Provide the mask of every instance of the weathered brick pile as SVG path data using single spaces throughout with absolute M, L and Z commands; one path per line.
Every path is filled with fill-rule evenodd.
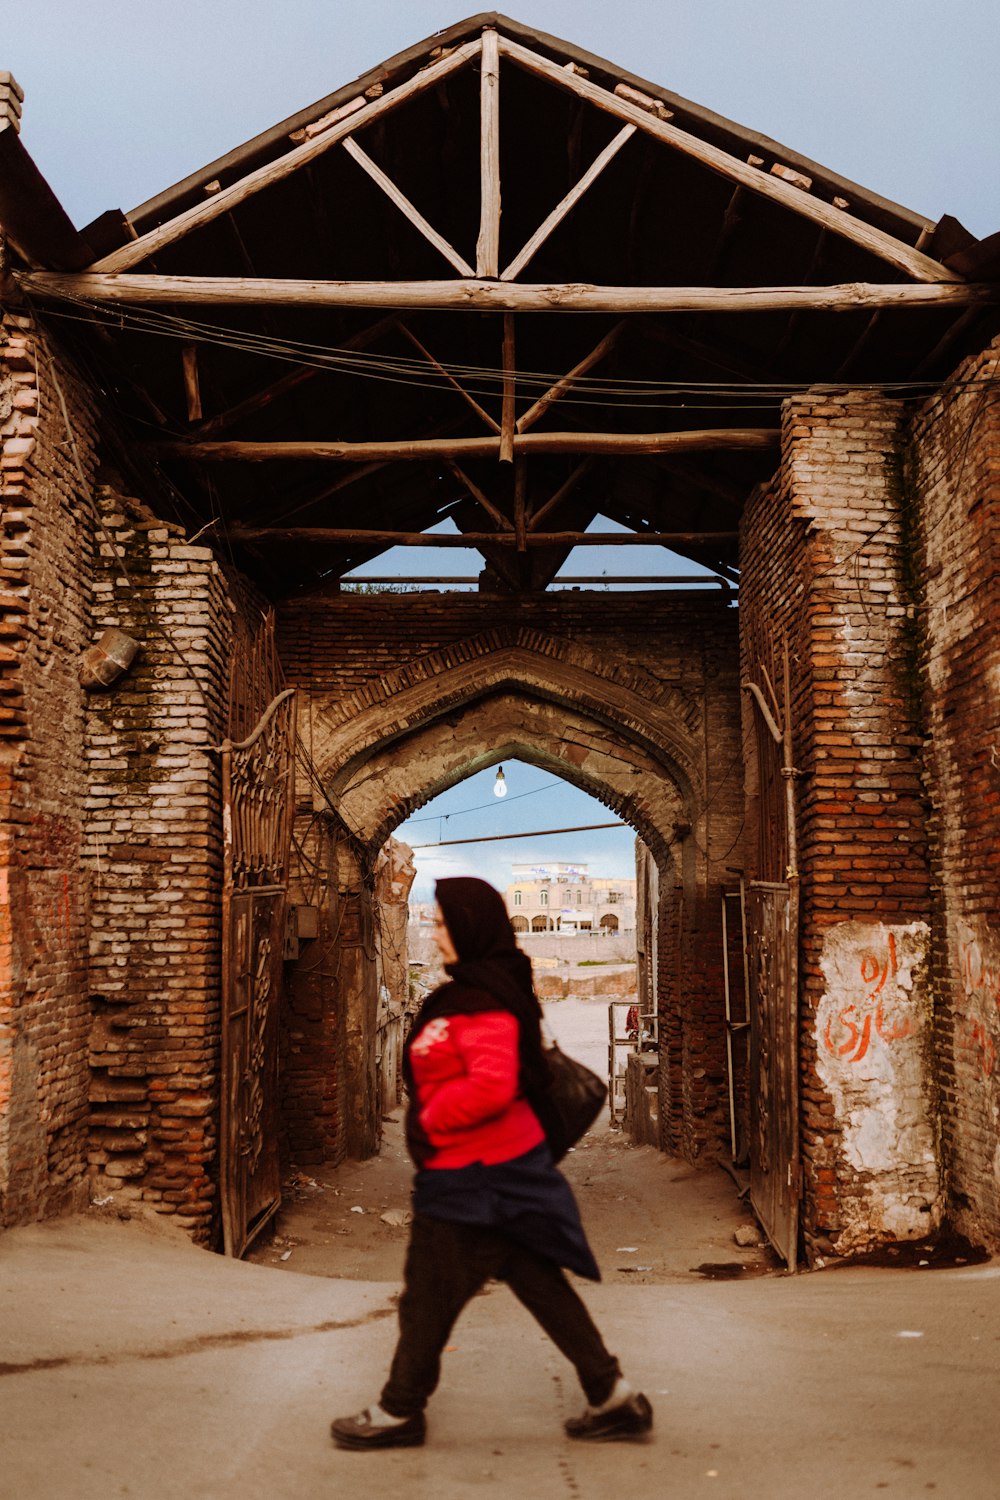
M 41 348 L 29 318 L 5 314 L 0 328 L 0 847 L 0 1225 L 38 1218 L 86 1200 L 84 1161 L 87 1104 L 86 899 L 80 865 L 82 792 L 84 784 L 82 699 L 77 675 L 79 656 L 88 643 L 87 581 L 91 548 L 91 511 L 87 485 L 93 469 L 92 402 L 60 356 L 57 382 L 52 350 Z
M 220 777 L 216 748 L 224 735 L 233 618 L 224 579 L 208 548 L 187 546 L 134 502 L 105 487 L 98 494 L 107 537 L 100 540 L 94 583 L 94 630 L 117 625 L 140 642 L 140 654 L 126 677 L 88 698 L 87 733 L 88 790 L 85 855 L 92 893 L 89 999 L 92 1012 L 90 1160 L 94 1194 L 141 1198 L 188 1228 L 199 1241 L 211 1238 L 216 1208 L 219 1029 L 221 846 Z
M 926 671 L 927 785 L 931 806 L 931 853 L 934 875 L 933 936 L 932 942 L 935 1034 L 943 1146 L 953 1218 L 967 1234 L 1000 1246 L 1000 856 L 1000 352 L 997 344 L 966 363 L 913 421 L 908 480 L 919 502 L 919 585 L 923 594 L 919 639 Z

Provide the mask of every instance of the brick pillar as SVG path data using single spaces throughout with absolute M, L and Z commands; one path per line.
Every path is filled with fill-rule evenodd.
M 911 479 L 919 500 L 923 549 L 919 571 L 926 598 L 921 620 L 926 676 L 928 790 L 931 798 L 935 901 L 933 957 L 937 1052 L 942 1100 L 942 1133 L 953 1222 L 972 1238 L 1000 1249 L 1000 856 L 1000 415 L 995 388 L 1000 371 L 1000 340 L 977 357 L 966 362 L 918 415 L 912 428 Z
M 901 406 L 864 392 L 835 397 L 801 397 L 785 405 L 781 470 L 771 486 L 754 494 L 744 518 L 744 642 L 786 629 L 792 656 L 794 755 L 797 771 L 801 886 L 800 1007 L 801 1139 L 805 1179 L 803 1225 L 810 1254 L 855 1254 L 885 1240 L 917 1238 L 934 1227 L 942 1209 L 934 1137 L 930 1052 L 931 996 L 927 973 L 929 884 L 920 764 L 919 671 L 913 632 L 911 529 L 901 474 Z M 756 681 L 760 664 L 745 660 L 745 673 Z
M 30 318 L 5 314 L 0 321 L 0 1226 L 34 1220 L 86 1203 L 87 1009 L 85 993 L 86 889 L 79 870 L 84 789 L 83 704 L 78 672 L 81 653 L 89 643 L 88 596 L 92 538 L 91 484 L 94 465 L 93 405 L 51 340 L 43 346 Z
M 215 1235 L 218 1119 L 221 856 L 220 767 L 215 749 L 223 737 L 231 644 L 231 608 L 224 578 L 208 549 L 188 546 L 136 504 L 104 489 L 100 496 L 106 530 L 95 580 L 95 626 L 119 626 L 140 642 L 140 654 L 125 678 L 89 696 L 87 721 L 90 780 L 85 852 L 93 892 L 90 973 L 92 1087 L 90 1161 L 95 1193 L 148 1202 L 207 1243 Z

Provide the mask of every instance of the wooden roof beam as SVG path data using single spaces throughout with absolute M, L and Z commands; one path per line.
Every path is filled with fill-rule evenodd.
M 653 115 L 628 100 L 556 64 L 505 36 L 500 37 L 500 53 L 511 61 L 560 88 L 585 99 L 598 108 L 629 123 L 708 168 L 795 213 L 814 220 L 921 282 L 944 282 L 960 280 L 958 274 L 909 245 L 783 179 L 764 172 L 680 128 Z
M 472 458 L 498 459 L 503 439 L 492 437 L 341 442 L 325 441 L 159 441 L 147 446 L 159 456 L 214 462 L 234 460 L 256 462 L 270 460 L 366 463 L 382 461 L 453 460 Z M 708 429 L 652 433 L 606 433 L 552 432 L 514 436 L 513 447 L 514 456 L 536 453 L 605 454 L 620 456 L 735 450 L 767 450 L 777 447 L 780 433 L 770 428 L 712 428 Z
M 842 312 L 883 307 L 931 308 L 1000 302 L 1000 283 L 920 282 L 750 287 L 600 286 L 576 283 L 536 284 L 491 282 L 482 280 L 357 282 L 252 278 L 35 271 L 16 273 L 13 280 L 32 296 L 113 305 L 275 305 L 395 309 L 535 312 L 560 311 L 607 313 L 719 313 L 797 310 Z

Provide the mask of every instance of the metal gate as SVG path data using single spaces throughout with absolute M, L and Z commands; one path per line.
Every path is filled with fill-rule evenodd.
M 276 695 L 249 737 L 235 745 L 228 739 L 221 746 L 222 766 L 224 867 L 222 914 L 222 963 L 220 1193 L 225 1254 L 240 1257 L 281 1204 L 277 1133 L 277 1033 L 294 786 L 295 702 L 291 688 Z
M 750 882 L 748 908 L 752 955 L 749 970 L 750 1010 L 750 1062 L 751 1204 L 771 1243 L 793 1271 L 796 1267 L 800 1181 L 798 1130 L 797 943 L 797 887 L 780 883 Z

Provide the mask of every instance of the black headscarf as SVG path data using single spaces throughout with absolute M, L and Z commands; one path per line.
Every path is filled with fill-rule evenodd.
M 456 962 L 444 966 L 452 981 L 429 994 L 415 1021 L 406 1049 L 426 1023 L 443 1015 L 476 1013 L 495 1008 L 509 1011 L 519 1020 L 520 1088 L 531 1097 L 541 1085 L 545 1072 L 541 1038 L 541 1008 L 534 991 L 530 961 L 520 949 L 500 892 L 486 882 L 469 876 L 438 881 L 434 892 L 458 957 Z M 408 1058 L 404 1052 L 404 1072 L 409 1080 Z

